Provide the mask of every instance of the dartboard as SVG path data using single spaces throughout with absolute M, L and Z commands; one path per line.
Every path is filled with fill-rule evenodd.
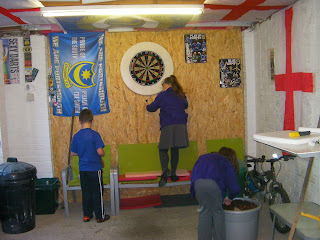
M 137 82 L 139 84 L 143 86 L 148 86 L 158 83 L 161 78 L 164 72 L 164 64 L 162 59 L 159 55 L 152 51 L 143 51 L 145 52 L 140 52 L 133 57 L 130 64 L 130 72 L 133 80 Z
M 167 77 L 173 74 L 173 62 L 170 55 L 167 50 L 158 44 L 150 42 L 142 42 L 133 46 L 127 50 L 122 59 L 120 68 L 122 78 L 128 88 L 137 93 L 143 95 L 152 95 L 157 93 L 162 90 L 162 80 Z

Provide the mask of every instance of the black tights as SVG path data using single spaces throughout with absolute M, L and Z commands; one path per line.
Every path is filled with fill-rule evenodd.
M 170 148 L 171 152 L 171 175 L 175 175 L 179 160 L 179 148 Z M 168 149 L 159 149 L 159 153 L 162 170 L 163 174 L 167 168 L 168 170 L 169 157 L 168 153 Z

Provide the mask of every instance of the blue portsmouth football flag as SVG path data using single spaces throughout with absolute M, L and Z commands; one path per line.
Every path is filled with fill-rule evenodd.
M 75 116 L 79 115 L 80 111 L 87 108 L 91 110 L 94 115 L 107 113 L 110 112 L 107 95 L 106 77 L 105 68 L 105 55 L 104 32 L 94 32 L 90 33 L 87 32 L 83 33 L 73 33 L 69 34 L 57 33 L 50 33 L 49 36 L 51 59 L 52 64 L 53 86 L 56 91 L 56 98 L 53 109 L 53 114 L 60 116 L 71 116 L 75 108 Z

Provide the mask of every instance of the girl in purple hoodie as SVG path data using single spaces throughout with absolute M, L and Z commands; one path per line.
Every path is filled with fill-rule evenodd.
M 171 154 L 171 181 L 177 181 L 176 171 L 179 160 L 179 148 L 184 148 L 189 146 L 189 142 L 187 130 L 187 121 L 188 115 L 185 111 L 188 107 L 188 102 L 185 94 L 181 86 L 174 75 L 172 75 L 164 79 L 162 86 L 163 86 L 163 91 L 159 93 L 155 100 L 150 104 L 146 106 L 148 112 L 154 112 L 160 109 L 160 128 L 161 132 L 159 146 L 159 153 L 162 170 L 161 179 L 159 183 L 159 187 L 163 187 L 166 183 L 170 172 L 168 168 L 169 159 L 168 152 L 170 148 Z

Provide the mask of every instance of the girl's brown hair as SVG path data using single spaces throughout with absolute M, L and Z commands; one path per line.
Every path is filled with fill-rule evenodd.
M 237 175 L 238 175 L 239 171 L 239 166 L 236 153 L 233 149 L 225 147 L 222 147 L 219 151 L 218 153 L 228 158 L 228 159 L 231 163 L 235 170 Z
M 164 79 L 163 83 L 170 84 L 172 89 L 179 97 L 179 99 L 180 97 L 183 101 L 185 98 L 186 97 L 182 87 L 179 83 L 177 79 L 174 75 L 170 75 L 170 76 Z

